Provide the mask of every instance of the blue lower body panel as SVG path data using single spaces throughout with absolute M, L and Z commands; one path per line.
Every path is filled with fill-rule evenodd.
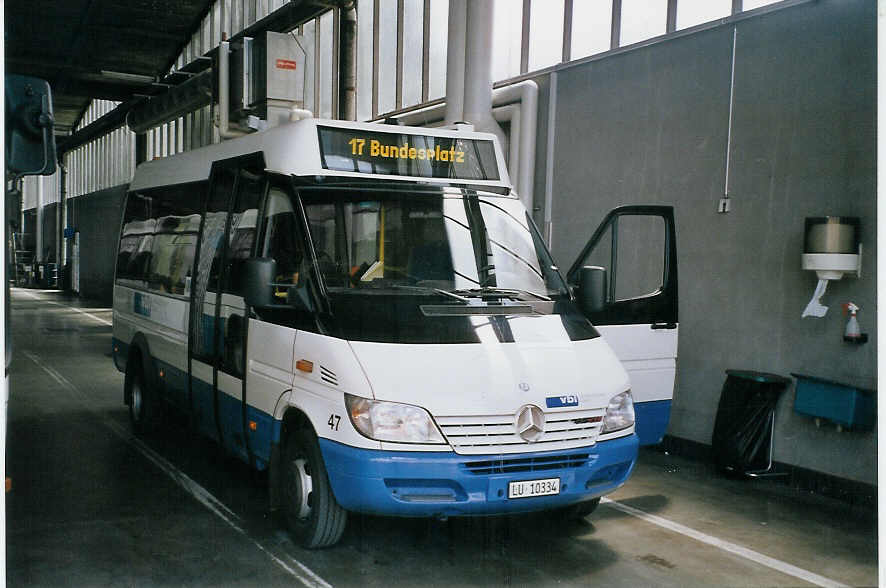
M 608 494 L 622 485 L 630 475 L 636 460 L 639 444 L 635 434 L 626 437 L 575 450 L 533 453 L 466 456 L 447 452 L 406 452 L 359 449 L 321 438 L 319 442 L 335 497 L 342 507 L 351 511 L 390 516 L 413 516 L 488 515 L 535 511 L 561 507 Z M 508 499 L 508 484 L 513 481 L 560 478 L 559 495 Z
M 641 446 L 650 445 L 660 443 L 668 427 L 671 409 L 671 400 L 660 400 L 662 401 L 638 402 L 634 403 L 635 417 L 635 430 Z
M 223 438 L 219 440 L 215 406 L 216 398 L 212 385 L 197 378 L 190 378 L 187 372 L 160 360 L 153 359 L 156 369 L 164 375 L 157 380 L 158 391 L 171 404 L 192 417 L 199 432 L 215 441 L 220 441 L 225 448 L 249 464 L 249 455 L 246 448 L 243 424 L 243 404 L 241 400 L 219 391 L 218 396 L 218 412 Z M 255 467 L 260 470 L 266 469 L 270 460 L 271 442 L 279 440 L 280 424 L 273 416 L 248 405 L 246 420 L 255 425 L 248 430 L 249 446 L 253 454 Z M 130 346 L 114 337 L 112 353 L 115 364 L 118 369 L 125 372 L 125 363 Z M 189 380 L 191 384 L 190 394 L 188 387 Z

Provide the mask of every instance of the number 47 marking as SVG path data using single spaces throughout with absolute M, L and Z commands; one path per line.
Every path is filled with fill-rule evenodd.
M 330 429 L 335 431 L 339 430 L 339 425 L 341 418 L 339 415 L 331 414 L 327 423 L 330 427 Z

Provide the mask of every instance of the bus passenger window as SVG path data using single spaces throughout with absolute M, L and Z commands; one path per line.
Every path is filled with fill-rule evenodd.
M 152 216 L 154 206 L 152 196 L 133 192 L 128 195 L 123 218 L 123 228 L 118 251 L 116 271 L 116 278 L 134 282 L 140 282 L 145 279 L 148 261 L 150 257 L 154 230 L 156 221 Z
M 126 271 L 127 277 L 133 280 L 142 281 L 147 278 L 147 272 L 151 257 L 153 240 L 153 224 L 152 222 L 146 231 L 151 231 L 140 235 L 137 247 L 134 254 L 129 260 Z
M 154 236 L 153 253 L 150 264 L 149 277 L 149 288 L 163 292 L 179 295 L 190 295 L 190 280 L 200 219 L 198 213 L 187 216 L 170 216 L 162 218 Z

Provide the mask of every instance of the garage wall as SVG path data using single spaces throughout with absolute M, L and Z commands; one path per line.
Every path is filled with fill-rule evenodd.
M 80 232 L 80 297 L 92 299 L 111 305 L 113 296 L 113 282 L 123 201 L 127 186 L 123 185 L 74 198 L 68 201 L 69 226 Z
M 821 0 L 757 17 L 558 71 L 557 80 L 553 183 L 553 251 L 566 268 L 610 207 L 634 203 L 664 203 L 676 206 L 680 277 L 680 331 L 677 387 L 669 434 L 709 445 L 725 370 L 730 368 L 815 375 L 868 388 L 876 386 L 875 49 L 875 2 L 871 0 Z M 817 429 L 809 419 L 793 414 L 793 386 L 782 398 L 777 411 L 776 461 L 876 485 L 876 434 L 839 432 L 832 427 Z M 824 302 L 831 309 L 824 319 L 799 318 L 815 287 L 816 276 L 800 268 L 805 216 L 860 216 L 864 254 L 862 278 L 830 283 Z M 737 34 L 730 192 L 733 211 L 718 215 L 716 206 L 724 190 L 733 32 Z M 871 341 L 858 347 L 841 341 L 845 321 L 839 305 L 850 300 L 861 306 L 859 322 Z M 540 120 L 545 122 L 547 103 L 540 104 Z M 544 201 L 538 189 L 536 203 Z

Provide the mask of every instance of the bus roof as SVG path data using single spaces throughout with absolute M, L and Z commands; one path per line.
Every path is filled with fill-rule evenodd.
M 488 133 L 315 119 L 305 119 L 266 130 L 139 165 L 130 186 L 131 190 L 208 180 L 212 162 L 263 151 L 267 171 L 296 176 L 317 176 L 404 181 L 458 185 L 486 186 L 497 191 L 512 188 L 501 148 L 494 135 Z

